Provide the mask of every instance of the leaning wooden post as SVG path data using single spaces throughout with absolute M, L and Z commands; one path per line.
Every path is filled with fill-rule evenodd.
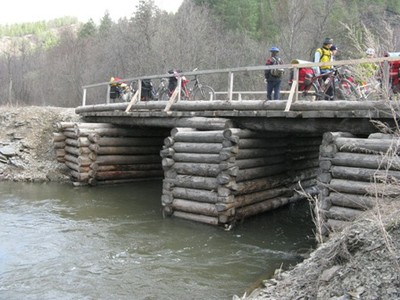
M 293 96 L 295 97 L 295 101 L 293 102 L 297 101 L 298 97 L 298 81 L 299 69 L 296 67 L 294 67 L 294 77 L 293 79 L 291 88 L 287 102 L 285 110 L 286 112 L 290 110 L 291 105 L 293 101 Z

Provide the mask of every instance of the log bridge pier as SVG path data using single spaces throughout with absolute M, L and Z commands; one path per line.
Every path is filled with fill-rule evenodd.
M 324 222 L 323 233 L 339 229 L 363 211 L 374 206 L 374 195 L 377 170 L 390 175 L 391 179 L 400 179 L 399 163 L 395 162 L 379 163 L 389 150 L 397 160 L 399 138 L 389 134 L 381 134 L 374 123 L 385 124 L 389 129 L 395 126 L 393 114 L 395 110 L 392 103 L 383 101 L 326 101 L 293 103 L 290 111 L 285 111 L 286 101 L 231 101 L 185 101 L 177 102 L 166 112 L 166 101 L 138 102 L 127 112 L 128 103 L 120 103 L 77 107 L 75 112 L 83 117 L 84 123 L 59 123 L 53 137 L 58 160 L 70 169 L 71 179 L 75 185 L 88 185 L 109 184 L 162 177 L 163 185 L 161 204 L 165 215 L 187 219 L 208 224 L 228 226 L 236 221 L 271 210 L 304 198 L 300 190 L 319 197 L 320 214 Z M 398 193 L 394 190 L 384 196 L 392 198 Z

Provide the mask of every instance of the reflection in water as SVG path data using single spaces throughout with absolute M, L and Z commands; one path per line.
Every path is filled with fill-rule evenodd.
M 286 267 L 300 261 L 299 251 L 313 247 L 312 228 L 308 206 L 304 204 L 297 204 L 249 219 L 237 226 L 234 230 L 227 232 L 220 228 L 173 218 L 162 219 L 161 208 L 161 181 L 150 181 L 123 185 L 74 188 L 68 185 L 46 184 L 0 183 L 0 299 L 231 299 L 233 294 L 242 295 L 246 289 L 259 279 L 272 274 L 274 270 L 282 265 Z

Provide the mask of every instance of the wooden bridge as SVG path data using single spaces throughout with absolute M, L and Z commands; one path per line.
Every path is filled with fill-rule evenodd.
M 73 124 L 61 123 L 55 137 L 56 148 L 60 152 L 59 161 L 65 163 L 71 169 L 72 179 L 76 184 L 102 184 L 149 178 L 163 177 L 163 188 L 161 204 L 166 215 L 178 217 L 215 225 L 229 226 L 236 221 L 304 198 L 304 193 L 320 196 L 321 216 L 325 221 L 324 234 L 329 230 L 338 228 L 372 205 L 368 195 L 373 175 L 377 169 L 384 168 L 393 176 L 400 178 L 399 165 L 379 163 L 381 156 L 398 144 L 393 135 L 379 133 L 382 128 L 396 128 L 397 109 L 396 102 L 383 99 L 372 101 L 297 101 L 295 88 L 287 100 L 279 101 L 251 100 L 233 100 L 233 73 L 250 70 L 245 68 L 225 71 L 230 77 L 229 99 L 208 101 L 133 101 L 129 103 L 109 103 L 88 105 L 86 97 L 76 111 L 86 122 Z M 251 71 L 260 71 L 269 66 L 252 67 Z M 295 79 L 298 65 L 284 65 L 295 70 Z M 196 72 L 204 75 L 212 71 Z

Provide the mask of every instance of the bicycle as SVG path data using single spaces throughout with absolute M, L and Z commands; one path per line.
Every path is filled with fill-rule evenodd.
M 199 80 L 198 75 L 194 75 L 194 79 L 190 80 L 186 79 L 186 77 L 182 75 L 181 82 L 181 100 L 204 100 L 206 101 L 215 99 L 215 93 L 214 89 L 210 86 L 202 84 Z M 175 77 L 170 77 L 175 79 L 179 78 L 180 74 L 175 71 Z M 171 96 L 175 88 L 169 90 L 169 96 Z M 197 68 L 192 71 L 194 72 L 197 71 Z
M 305 79 L 303 85 L 300 86 L 299 100 L 313 101 L 324 100 L 334 100 L 338 96 L 344 100 L 352 100 L 360 98 L 356 88 L 354 84 L 339 71 L 339 69 L 334 69 L 330 71 L 316 76 L 311 74 L 308 74 Z

